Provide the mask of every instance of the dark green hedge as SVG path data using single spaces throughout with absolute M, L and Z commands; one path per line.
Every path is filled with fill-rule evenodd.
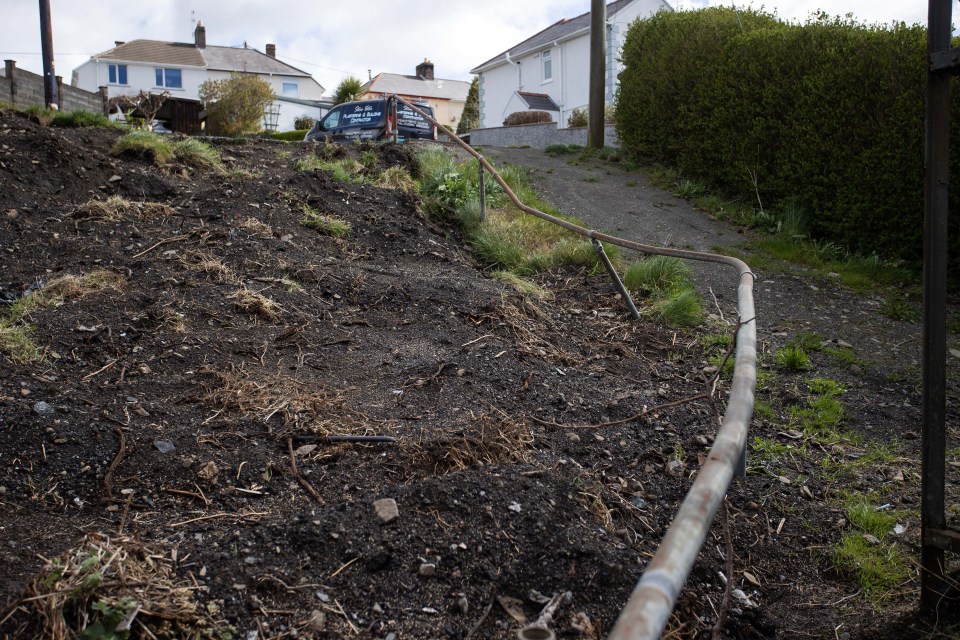
M 760 11 L 714 8 L 685 12 L 663 12 L 632 25 L 626 37 L 617 103 L 617 128 L 623 148 L 630 154 L 664 161 L 727 192 L 756 203 L 756 190 L 768 210 L 790 203 L 801 206 L 809 216 L 811 234 L 865 254 L 875 253 L 919 265 L 922 232 L 925 69 L 925 29 L 917 25 L 868 26 L 820 15 L 805 24 L 788 24 Z M 959 223 L 960 213 L 960 175 L 952 170 L 951 245 L 954 265 L 960 255 Z M 960 91 L 953 89 L 952 131 L 960 131 Z M 960 147 L 953 143 L 952 163 L 960 167 Z

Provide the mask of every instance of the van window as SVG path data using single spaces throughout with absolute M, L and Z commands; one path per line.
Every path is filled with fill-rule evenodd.
M 323 130 L 330 130 L 335 128 L 339 125 L 340 117 L 340 111 L 341 110 L 337 109 L 330 112 L 324 120 L 323 123 Z
M 398 103 L 398 126 L 403 128 L 429 130 L 432 128 L 432 124 L 430 123 L 419 114 L 403 103 Z M 432 108 L 428 106 L 418 106 L 421 110 L 432 115 Z

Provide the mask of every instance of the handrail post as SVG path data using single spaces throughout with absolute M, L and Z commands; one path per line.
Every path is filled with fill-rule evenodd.
M 591 238 L 594 249 L 623 298 L 632 316 L 635 320 L 639 320 L 640 315 L 628 291 L 619 276 L 606 253 L 600 241 L 595 238 Z
M 477 159 L 478 163 L 479 181 L 479 192 L 480 214 L 480 219 L 481 223 L 486 222 L 486 204 L 485 181 L 485 173 L 482 156 Z

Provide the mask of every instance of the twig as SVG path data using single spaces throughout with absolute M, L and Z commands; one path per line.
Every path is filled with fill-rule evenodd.
M 119 439 L 119 444 L 117 453 L 107 470 L 104 476 L 103 485 L 105 494 L 108 499 L 113 499 L 112 486 L 112 476 L 115 470 L 120 463 L 125 453 L 125 437 L 121 428 L 117 427 L 115 429 Z
M 151 246 L 145 250 L 131 257 L 130 259 L 135 259 L 140 257 L 160 246 L 166 244 L 187 239 L 191 236 L 187 235 L 180 235 L 164 240 L 158 242 Z
M 323 505 L 324 503 L 321 497 L 309 482 L 300 473 L 297 467 L 295 454 L 293 448 L 293 439 L 289 437 L 287 439 L 287 445 L 290 462 L 291 471 L 296 479 L 319 504 Z
M 185 496 L 201 500 L 205 506 L 209 506 L 209 501 L 202 495 L 198 493 L 191 492 L 183 490 L 173 489 L 162 489 L 162 492 L 171 494 Z
M 177 527 L 195 522 L 227 517 L 240 518 L 247 518 L 255 516 L 259 516 L 268 515 L 269 512 L 251 512 L 249 513 L 221 513 L 202 516 L 175 523 L 168 525 L 171 528 Z
M 466 635 L 464 640 L 469 640 L 480 628 L 483 625 L 490 613 L 496 600 L 496 595 L 495 591 L 492 591 L 490 601 L 482 614 L 475 624 L 470 629 Z
M 565 425 L 554 422 L 549 422 L 530 416 L 531 419 L 540 424 L 547 426 L 552 426 L 564 428 L 578 428 L 591 429 L 619 425 L 635 421 L 652 412 L 693 402 L 697 400 L 710 398 L 710 394 L 706 393 L 701 393 L 686 398 L 645 408 L 639 413 L 624 419 L 604 423 L 576 425 Z
M 91 378 L 105 371 L 115 365 L 119 360 L 115 359 L 109 362 L 105 365 L 99 369 L 93 372 L 82 377 L 81 380 L 86 380 Z
M 726 322 L 722 310 L 720 306 L 717 298 L 711 286 L 707 288 L 713 300 L 715 306 L 718 311 L 719 316 L 721 321 Z
M 465 347 L 485 339 L 487 338 L 494 337 L 494 334 L 487 334 L 480 337 L 465 343 L 460 346 L 462 347 L 460 348 Z
M 733 547 L 731 531 L 728 516 L 727 500 L 725 497 L 721 505 L 721 519 L 726 545 L 726 563 L 727 579 L 723 597 L 717 617 L 716 625 L 714 626 L 712 636 L 713 640 L 721 640 L 722 628 L 730 608 L 732 596 L 733 584 L 734 579 L 733 574 Z
M 359 560 L 361 556 L 357 556 L 344 564 L 342 566 L 329 576 L 330 579 L 334 577 L 343 571 L 354 563 Z

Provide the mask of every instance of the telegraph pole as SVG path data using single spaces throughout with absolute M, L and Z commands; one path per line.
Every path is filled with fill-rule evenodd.
M 590 72 L 589 93 L 588 140 L 588 148 L 601 149 L 604 145 L 604 118 L 605 94 L 606 4 L 606 0 L 591 0 Z
M 45 106 L 50 108 L 58 104 L 56 76 L 54 66 L 52 27 L 50 4 L 49 0 L 39 0 L 42 56 L 43 61 Z

